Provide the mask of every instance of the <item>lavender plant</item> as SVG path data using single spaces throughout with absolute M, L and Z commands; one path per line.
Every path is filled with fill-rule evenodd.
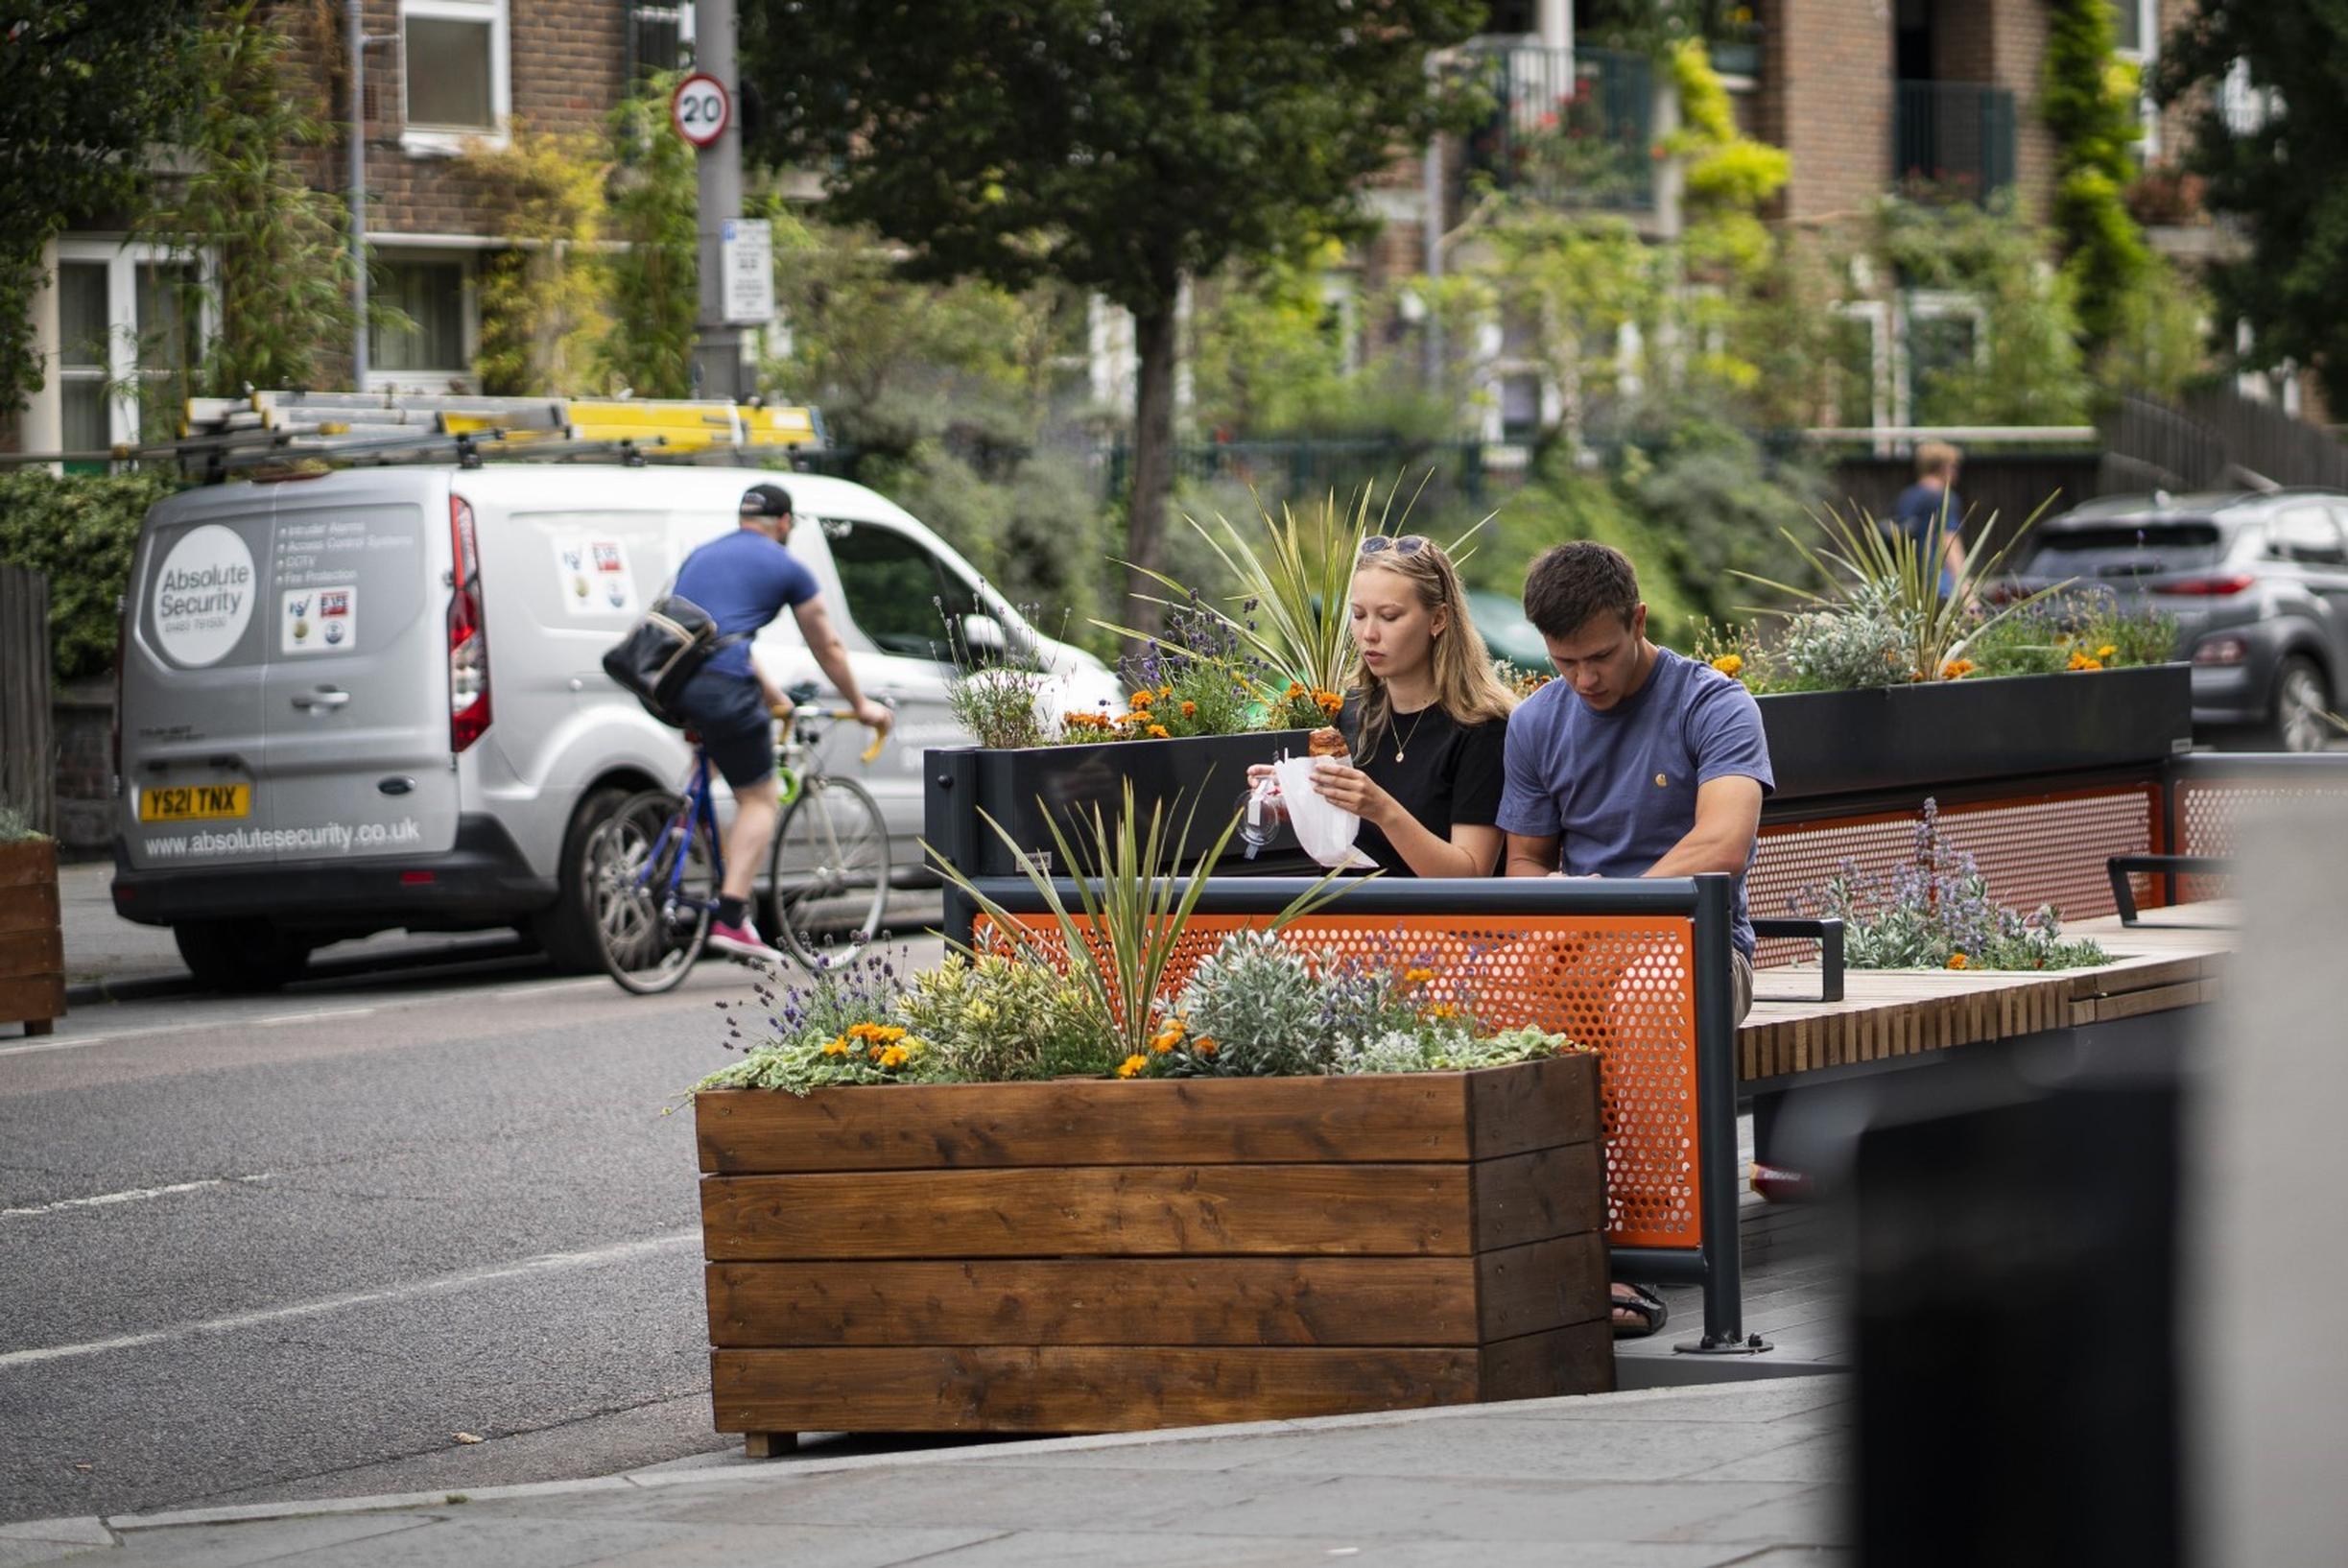
M 935 1076 L 929 1043 L 893 1018 L 903 988 L 903 949 L 868 951 L 852 962 L 818 973 L 809 983 L 779 988 L 764 978 L 754 982 L 751 1001 L 716 1004 L 728 1020 L 727 1048 L 745 1052 L 742 1059 L 705 1077 L 696 1089 L 767 1088 L 803 1095 L 818 1087 L 903 1081 Z
M 2064 940 L 2056 909 L 2047 904 L 2026 917 L 1995 902 L 1973 856 L 1952 844 L 1939 825 L 1936 801 L 1928 798 L 1915 832 L 1913 854 L 1886 874 L 1868 874 L 1846 859 L 1835 877 L 1795 893 L 1790 903 L 1797 916 L 1843 920 L 1845 963 L 1854 968 L 2060 969 L 2099 965 L 2112 961 L 2094 940 Z

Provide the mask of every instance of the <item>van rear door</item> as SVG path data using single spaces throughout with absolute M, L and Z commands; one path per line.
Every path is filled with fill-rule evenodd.
M 291 484 L 278 489 L 268 588 L 260 618 L 268 629 L 261 707 L 270 733 L 266 778 L 280 862 L 444 852 L 455 843 L 460 782 L 452 762 L 448 586 L 444 579 L 451 519 L 446 488 L 415 476 L 342 476 L 334 488 Z
M 263 783 L 268 742 L 262 701 L 271 616 L 261 606 L 272 539 L 269 494 L 249 486 L 184 494 L 159 506 L 141 540 L 126 593 L 121 715 L 123 784 L 118 821 L 129 862 L 136 869 L 234 866 L 272 860 L 273 799 Z

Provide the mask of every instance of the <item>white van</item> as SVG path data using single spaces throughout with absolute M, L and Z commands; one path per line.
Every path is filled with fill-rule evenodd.
M 605 677 L 599 662 L 696 545 L 734 529 L 740 493 L 762 480 L 785 484 L 799 520 L 788 547 L 815 573 L 866 692 L 897 707 L 896 731 L 873 765 L 858 763 L 864 732 L 842 725 L 826 765 L 867 784 L 891 830 L 892 881 L 921 881 L 922 749 L 969 743 L 946 708 L 945 619 L 977 646 L 1031 638 L 1075 707 L 1118 700 L 1115 676 L 1094 655 L 1037 634 L 967 562 L 902 509 L 865 487 L 837 479 L 740 468 L 520 464 L 483 466 L 386 466 L 191 489 L 156 505 L 145 522 L 125 598 L 120 683 L 115 909 L 129 920 L 170 927 L 199 980 L 228 988 L 273 985 L 296 973 L 315 946 L 377 931 L 525 928 L 570 966 L 596 962 L 581 850 L 593 826 L 629 791 L 679 785 L 690 748 Z M 780 684 L 823 680 L 788 612 L 758 635 L 754 655 Z

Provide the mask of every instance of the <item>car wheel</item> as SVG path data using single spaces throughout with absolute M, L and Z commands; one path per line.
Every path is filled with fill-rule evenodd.
M 558 970 L 570 973 L 601 973 L 603 966 L 588 853 L 595 833 L 631 794 L 625 789 L 609 788 L 590 792 L 576 808 L 564 837 L 557 901 L 533 919 L 532 930 L 544 952 Z
M 173 927 L 175 941 L 197 982 L 208 989 L 235 993 L 274 990 L 299 976 L 307 966 L 311 945 L 258 919 L 181 923 Z
M 2329 720 L 2333 701 L 2321 668 L 2304 654 L 2290 654 L 2282 661 L 2275 679 L 2265 740 L 2271 749 L 2292 752 L 2318 751 L 2342 735 Z

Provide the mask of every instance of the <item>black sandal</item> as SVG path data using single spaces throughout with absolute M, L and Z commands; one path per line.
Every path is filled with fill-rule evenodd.
M 1610 1295 L 1612 1314 L 1635 1314 L 1635 1322 L 1617 1317 L 1612 1321 L 1613 1337 L 1619 1339 L 1649 1337 L 1662 1328 L 1668 1319 L 1668 1307 L 1659 1297 L 1644 1287 L 1626 1282 L 1616 1282 L 1629 1294 L 1626 1297 Z

